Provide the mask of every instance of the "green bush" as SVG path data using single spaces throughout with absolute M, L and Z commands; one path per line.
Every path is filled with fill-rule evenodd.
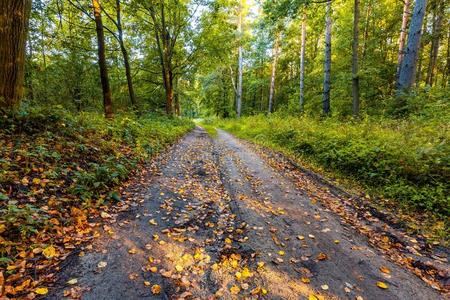
M 359 122 L 338 120 L 333 118 L 320 120 L 308 117 L 295 117 L 282 114 L 274 114 L 268 117 L 262 115 L 242 118 L 238 120 L 218 120 L 217 125 L 241 137 L 284 152 L 317 167 L 331 171 L 337 175 L 352 179 L 368 190 L 389 199 L 393 199 L 402 206 L 423 211 L 429 211 L 448 216 L 450 212 L 449 185 L 450 179 L 450 169 L 449 164 L 450 154 L 448 126 L 440 122 L 421 121 L 418 117 L 414 120 L 366 119 Z

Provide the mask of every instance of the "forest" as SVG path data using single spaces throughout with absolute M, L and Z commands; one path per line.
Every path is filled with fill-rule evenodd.
M 450 3 L 442 0 L 0 0 L 0 299 L 223 299 L 445 299 L 450 290 L 450 127 Z

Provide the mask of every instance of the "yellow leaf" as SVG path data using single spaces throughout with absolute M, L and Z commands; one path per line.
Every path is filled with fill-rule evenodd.
M 0 234 L 6 231 L 6 225 L 4 224 L 0 224 Z
M 235 276 L 237 280 L 240 280 L 242 277 L 241 271 L 240 273 L 239 271 L 235 273 Z
M 247 267 L 244 267 L 242 271 L 242 276 L 244 280 L 248 278 L 253 276 L 253 275 Z
M 388 289 L 388 285 L 386 283 L 379 281 L 375 284 L 380 288 L 383 289 Z
M 278 250 L 278 254 L 281 256 L 284 256 L 285 254 L 285 252 L 281 250 L 279 252 Z
M 262 261 L 258 262 L 257 265 L 258 269 L 264 268 L 265 263 Z
M 302 277 L 301 280 L 303 283 L 310 283 L 310 278 L 306 277 Z
M 319 300 L 319 299 L 316 295 L 312 294 L 310 294 L 308 298 L 308 300 Z
M 306 238 L 304 236 L 300 235 L 296 237 L 298 238 L 296 239 L 303 240 Z
M 72 285 L 76 284 L 78 281 L 76 278 L 72 278 L 74 279 L 70 279 L 68 282 L 67 280 L 67 284 Z
M 32 181 L 33 184 L 38 185 L 42 182 L 41 181 L 39 178 L 34 178 Z
M 152 284 L 148 281 L 144 281 L 144 285 L 146 286 L 150 286 Z
M 230 288 L 230 292 L 232 295 L 236 295 L 240 292 L 240 288 L 238 286 L 234 285 Z
M 138 251 L 134 248 L 131 249 L 127 252 L 131 254 L 136 254 L 137 252 Z
M 153 266 L 155 267 L 150 267 L 150 269 L 149 269 L 152 273 L 156 273 L 158 269 L 156 268 L 158 267 Z
M 339 244 L 340 242 L 340 240 L 334 240 L 335 245 L 336 244 Z
M 151 288 L 152 293 L 155 294 L 160 294 L 161 290 L 161 289 L 160 285 L 153 285 Z
M 227 238 L 225 238 L 225 243 L 227 244 L 231 244 L 232 243 L 231 239 Z
M 46 295 L 48 293 L 48 289 L 45 287 L 39 287 L 41 288 L 37 288 L 35 291 L 36 294 L 42 295 Z
M 57 254 L 56 249 L 52 246 L 51 245 L 49 246 L 42 251 L 43 255 L 47 258 L 51 258 L 55 256 L 57 256 Z
M 151 219 L 150 221 L 149 219 L 149 224 L 153 225 L 157 225 L 157 221 L 156 223 L 155 219 Z
M 183 271 L 183 267 L 180 265 L 176 265 L 175 268 L 177 272 L 182 272 Z

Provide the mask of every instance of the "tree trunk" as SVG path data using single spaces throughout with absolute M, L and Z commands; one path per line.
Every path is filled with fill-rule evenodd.
M 305 59 L 306 37 L 306 23 L 307 17 L 306 12 L 306 8 L 304 8 L 303 17 L 302 16 L 301 37 L 301 41 L 300 62 L 300 99 L 299 97 L 300 111 L 303 112 L 304 110 L 304 83 L 305 63 Z
M 325 49 L 324 72 L 323 95 L 323 113 L 327 116 L 330 112 L 330 96 L 331 84 L 330 80 L 331 72 L 331 0 L 328 0 L 326 7 L 326 20 L 325 43 Z
M 397 93 L 408 91 L 414 83 L 416 72 L 418 52 L 420 44 L 423 19 L 425 14 L 426 4 L 427 0 L 416 0 L 409 30 L 408 36 L 408 40 L 406 50 L 402 62 L 400 69 L 399 76 L 397 84 Z
M 367 48 L 367 44 L 369 32 L 370 18 L 372 10 L 372 1 L 369 1 L 366 13 L 364 29 L 363 43 L 362 50 L 362 63 L 364 63 L 366 55 Z
M 404 47 L 406 39 L 407 33 L 407 29 L 410 12 L 410 0 L 405 0 L 403 10 L 401 29 L 399 39 L 399 45 L 397 65 L 396 78 L 398 79 L 403 58 L 404 54 Z
M 432 37 L 430 52 L 430 56 L 428 68 L 427 73 L 426 84 L 432 87 L 434 80 L 436 69 L 436 65 L 441 34 L 442 19 L 443 19 L 442 13 L 445 13 L 445 6 L 443 1 L 438 5 L 437 3 L 433 13 Z
M 447 42 L 446 63 L 443 73 L 442 82 L 442 86 L 445 88 L 447 85 L 450 78 L 449 76 L 450 74 L 450 28 L 448 29 Z
M 242 97 L 243 72 L 243 66 L 242 39 L 241 41 L 242 35 L 242 4 L 240 1 L 239 5 L 238 28 L 239 39 L 238 58 L 238 83 L 236 97 L 236 111 L 238 119 L 241 115 Z
M 353 32 L 352 55 L 352 85 L 353 107 L 353 116 L 357 119 L 359 116 L 360 106 L 359 83 L 358 57 L 359 41 L 359 20 L 360 16 L 359 5 L 360 0 L 354 0 L 354 17 Z
M 424 39 L 421 39 L 420 48 L 419 46 L 418 55 L 418 64 L 416 74 L 415 85 L 418 86 L 420 85 L 420 82 L 422 78 L 422 70 L 423 54 L 423 50 L 425 46 L 425 44 Z M 426 32 L 428 20 L 425 17 L 423 24 L 422 31 L 422 35 Z
M 270 88 L 269 95 L 268 112 L 271 113 L 273 112 L 273 102 L 275 87 L 276 69 L 279 52 L 279 33 L 276 33 L 275 42 L 273 52 L 273 61 L 271 77 Z
M 31 0 L 2 0 L 0 3 L 0 91 L 0 109 L 11 109 L 18 106 L 23 96 L 24 73 L 25 61 L 26 42 L 28 25 L 28 21 L 31 9 Z
M 129 56 L 123 40 L 123 30 L 121 20 L 121 11 L 120 0 L 116 0 L 116 10 L 117 20 L 118 38 L 123 58 L 124 62 L 125 69 L 129 95 L 131 104 L 134 110 L 136 110 L 137 106 L 133 85 L 131 74 L 131 69 L 129 61 Z
M 109 83 L 107 65 L 105 53 L 105 46 L 104 33 L 101 13 L 100 0 L 92 0 L 94 15 L 96 26 L 97 37 L 98 49 L 98 55 L 100 74 L 101 81 L 103 94 L 103 101 L 105 117 L 108 118 L 113 118 L 112 99 L 112 95 Z

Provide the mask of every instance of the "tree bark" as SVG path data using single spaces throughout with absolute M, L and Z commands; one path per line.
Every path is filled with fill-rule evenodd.
M 273 112 L 273 101 L 275 89 L 275 85 L 276 71 L 277 63 L 279 52 L 279 33 L 276 33 L 275 42 L 273 52 L 273 61 L 271 77 L 270 88 L 269 95 L 268 112 L 271 113 Z
M 31 11 L 31 0 L 2 0 L 0 3 L 0 91 L 0 109 L 12 109 L 18 106 L 23 96 L 24 75 L 26 43 L 29 16 Z
M 359 41 L 359 27 L 360 9 L 359 11 L 360 0 L 354 0 L 354 17 L 353 32 L 352 55 L 352 87 L 353 107 L 352 105 L 353 111 L 353 115 L 355 119 L 359 117 L 360 106 L 359 83 L 358 57 Z
M 130 100 L 132 106 L 135 111 L 137 109 L 137 105 L 134 91 L 132 78 L 131 73 L 131 69 L 129 61 L 129 57 L 128 52 L 125 46 L 123 38 L 123 31 L 121 19 L 121 6 L 120 0 L 116 0 L 116 13 L 117 19 L 118 39 L 123 57 L 126 74 L 127 83 Z
M 98 57 L 103 96 L 104 113 L 106 118 L 113 118 L 112 95 L 110 87 L 105 52 L 105 47 L 104 32 L 102 20 L 101 11 L 100 0 L 92 0 L 93 7 L 94 13 L 94 17 L 96 25 L 97 38 L 98 48 Z
M 242 95 L 243 73 L 243 69 L 242 36 L 242 5 L 241 0 L 239 4 L 238 21 L 238 32 L 239 38 L 238 59 L 238 81 L 236 97 L 236 112 L 238 119 L 241 115 L 242 99 Z
M 424 39 L 421 39 L 420 46 L 418 52 L 418 64 L 416 74 L 415 85 L 418 86 L 420 85 L 420 82 L 422 78 L 422 70 L 423 54 L 423 50 L 426 44 L 425 45 Z M 429 19 L 425 18 L 424 19 L 422 30 L 422 35 L 426 32 L 428 20 Z
M 402 62 L 400 69 L 399 76 L 397 84 L 397 93 L 405 92 L 409 91 L 414 83 L 416 72 L 418 52 L 420 44 L 421 37 L 422 25 L 425 13 L 426 5 L 427 0 L 416 0 L 414 8 L 410 26 L 408 36 L 408 40 L 406 50 Z
M 443 1 L 436 5 L 434 9 L 433 15 L 432 34 L 432 39 L 431 43 L 429 63 L 427 72 L 426 83 L 427 85 L 431 86 L 433 85 L 436 69 L 436 65 L 439 47 L 441 34 L 441 29 L 443 16 L 442 15 L 445 11 L 445 6 Z
M 305 63 L 305 59 L 306 37 L 306 20 L 307 22 L 306 8 L 304 8 L 303 16 L 302 16 L 301 37 L 301 41 L 300 62 L 300 96 L 299 100 L 300 110 L 302 113 L 304 110 L 304 83 Z
M 406 39 L 407 33 L 408 22 L 410 13 L 410 0 L 405 0 L 403 10 L 401 29 L 399 39 L 399 46 L 397 63 L 396 78 L 398 79 L 403 58 L 404 54 L 404 47 Z
M 328 0 L 326 7 L 326 16 L 325 45 L 325 49 L 324 72 L 323 95 L 323 112 L 326 116 L 330 114 L 330 98 L 331 82 L 330 78 L 331 74 L 331 0 Z

